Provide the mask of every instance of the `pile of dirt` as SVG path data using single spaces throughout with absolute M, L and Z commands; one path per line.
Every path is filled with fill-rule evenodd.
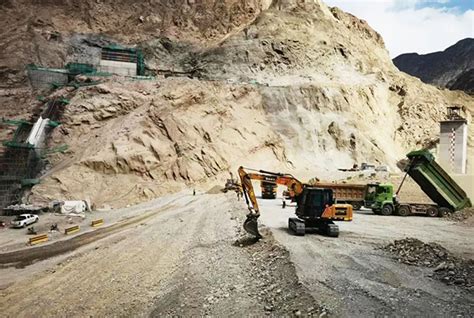
M 223 187 L 218 185 L 216 185 L 210 189 L 205 193 L 209 194 L 218 194 L 222 193 Z
M 415 238 L 406 238 L 401 240 L 397 240 L 382 248 L 394 255 L 399 262 L 415 266 L 422 266 L 434 269 L 431 276 L 449 285 L 459 285 L 468 288 L 472 287 L 474 283 L 474 260 L 467 260 L 453 256 L 450 252 L 440 245 L 436 243 L 425 243 Z
M 249 291 L 249 295 L 256 298 L 263 305 L 265 313 L 277 317 L 282 316 L 286 317 L 295 316 L 315 316 L 322 317 L 329 313 L 327 308 L 323 305 L 319 305 L 309 292 L 307 288 L 302 285 L 296 275 L 296 271 L 294 265 L 290 260 L 289 252 L 275 241 L 269 229 L 263 228 L 261 231 L 264 238 L 255 243 L 254 238 L 245 238 L 237 240 L 234 245 L 244 248 L 249 255 L 251 263 L 251 270 L 250 275 L 255 282 L 258 282 L 254 289 Z
M 448 215 L 447 216 L 448 219 L 456 222 L 471 223 L 472 223 L 474 215 L 474 208 L 465 208 L 465 209 L 458 211 L 455 212 Z

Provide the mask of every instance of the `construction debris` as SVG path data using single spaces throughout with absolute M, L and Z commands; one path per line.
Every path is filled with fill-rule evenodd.
M 450 220 L 458 222 L 463 222 L 473 217 L 474 217 L 474 208 L 468 208 L 452 213 L 448 214 L 447 217 Z
M 54 212 L 64 214 L 77 214 L 82 213 L 87 211 L 91 211 L 91 206 L 89 201 L 87 200 L 77 200 L 75 201 L 54 201 L 50 203 L 50 207 Z
M 401 240 L 397 240 L 382 248 L 393 254 L 398 261 L 409 265 L 433 268 L 432 278 L 433 277 L 449 285 L 460 285 L 469 288 L 473 287 L 474 279 L 474 260 L 467 260 L 453 256 L 447 249 L 436 243 L 425 243 L 415 238 L 406 238 Z

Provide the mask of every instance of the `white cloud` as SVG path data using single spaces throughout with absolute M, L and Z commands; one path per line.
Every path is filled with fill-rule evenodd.
M 392 57 L 395 57 L 402 53 L 416 52 L 422 54 L 443 50 L 460 40 L 467 37 L 474 37 L 474 10 L 469 10 L 462 12 L 454 8 L 437 7 L 421 7 L 423 3 L 434 2 L 442 4 L 450 2 L 447 0 L 324 0 L 329 6 L 336 6 L 368 22 L 375 30 L 381 34 Z

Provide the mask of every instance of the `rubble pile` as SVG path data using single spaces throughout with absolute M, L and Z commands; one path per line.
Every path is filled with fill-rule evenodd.
M 474 208 L 467 208 L 450 214 L 446 217 L 450 220 L 458 222 L 463 222 L 474 216 Z
M 259 228 L 263 238 L 259 240 L 245 234 L 242 227 L 237 228 L 239 239 L 235 241 L 233 245 L 243 249 L 248 253 L 250 260 L 249 274 L 253 283 L 245 287 L 248 295 L 252 298 L 258 301 L 266 315 L 270 316 L 297 317 L 301 316 L 308 317 L 324 317 L 331 314 L 330 310 L 323 304 L 315 300 L 307 288 L 291 273 L 295 273 L 295 267 L 290 258 L 289 252 L 282 246 L 276 242 L 271 231 L 267 228 Z M 239 217 L 232 217 L 241 224 L 243 220 Z
M 401 240 L 396 240 L 383 248 L 385 250 L 395 255 L 395 257 L 399 262 L 415 266 L 421 266 L 433 268 L 432 278 L 433 277 L 449 285 L 459 285 L 471 288 L 474 282 L 474 261 L 462 259 L 454 256 L 442 246 L 436 243 L 426 243 L 414 238 L 406 238 Z
M 251 291 L 252 297 L 256 297 L 264 306 L 264 310 L 268 315 L 283 316 L 292 316 L 296 317 L 303 316 L 311 317 L 313 316 L 322 317 L 328 315 L 328 309 L 323 305 L 318 305 L 304 286 L 288 274 L 295 271 L 294 267 L 289 258 L 289 253 L 281 246 L 275 243 L 273 239 L 268 239 L 271 233 L 264 230 L 266 239 L 258 241 L 258 244 L 252 244 L 247 247 L 250 257 L 252 268 L 250 274 L 256 282 L 262 282 L 257 285 L 257 290 Z

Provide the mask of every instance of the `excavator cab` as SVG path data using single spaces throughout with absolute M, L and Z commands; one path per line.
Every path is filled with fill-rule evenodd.
M 288 225 L 293 232 L 298 235 L 304 235 L 309 230 L 315 230 L 332 237 L 337 237 L 339 234 L 339 228 L 333 221 L 351 221 L 353 212 L 351 204 L 334 204 L 333 190 L 313 187 L 305 187 L 302 193 L 297 198 L 297 207 L 296 212 L 297 218 L 290 218 Z
M 326 208 L 333 205 L 333 193 L 332 189 L 324 189 L 308 187 L 304 189 L 302 194 L 297 198 L 297 203 L 296 215 L 300 218 L 304 219 L 313 218 L 320 218 Z

